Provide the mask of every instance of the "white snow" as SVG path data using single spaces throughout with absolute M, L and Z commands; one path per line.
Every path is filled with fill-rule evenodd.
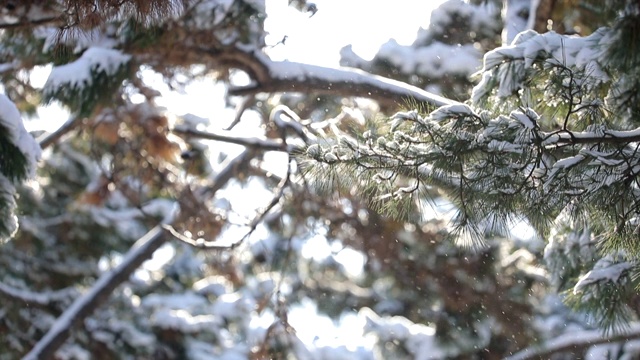
M 461 116 L 474 115 L 473 109 L 465 104 L 453 104 L 440 107 L 434 111 L 429 114 L 429 119 L 437 122 L 445 120 L 451 117 L 457 117 Z
M 553 166 L 555 168 L 566 168 L 571 167 L 576 165 L 585 159 L 586 158 L 582 155 L 575 155 L 577 156 L 568 157 L 557 161 Z
M 414 359 L 442 359 L 455 354 L 448 354 L 439 347 L 436 339 L 435 328 L 421 324 L 414 323 L 403 316 L 381 317 L 372 310 L 367 308 L 360 309 L 359 316 L 366 318 L 366 324 L 364 328 L 365 333 L 373 332 L 382 342 L 391 341 L 397 341 L 406 342 L 406 347 L 412 354 Z
M 274 79 L 281 79 L 290 81 L 311 82 L 315 79 L 321 79 L 326 82 L 340 84 L 349 84 L 349 86 L 356 87 L 370 84 L 377 88 L 397 92 L 406 92 L 408 97 L 420 97 L 418 100 L 432 103 L 437 106 L 448 105 L 454 103 L 452 100 L 433 94 L 414 86 L 398 81 L 370 74 L 357 69 L 347 68 L 331 68 L 299 63 L 286 61 L 276 62 L 264 61 Z
M 191 315 L 188 311 L 179 309 L 177 310 L 161 309 L 153 313 L 151 319 L 152 325 L 164 329 L 172 329 L 187 334 L 193 334 L 219 327 L 222 323 L 222 319 L 213 315 Z
M 334 153 L 333 152 L 329 152 L 324 155 L 324 160 L 329 163 L 333 163 L 338 161 L 339 160 L 338 156 Z
M 530 15 L 525 18 L 520 14 L 529 14 L 531 7 L 531 0 L 506 0 L 505 3 L 506 8 L 504 11 L 504 28 L 502 36 L 503 44 L 511 44 L 517 34 L 527 29 L 529 22 Z
M 233 288 L 233 284 L 222 275 L 211 275 L 195 282 L 192 287 L 194 291 L 201 295 L 209 295 L 220 296 L 226 293 L 230 293 Z
M 53 93 L 63 86 L 67 86 L 73 88 L 77 88 L 91 84 L 92 78 L 92 71 L 97 72 L 104 72 L 109 76 L 114 74 L 125 64 L 130 60 L 131 56 L 118 50 L 98 47 L 90 47 L 76 60 L 70 63 L 53 67 L 48 79 L 44 87 L 44 93 Z
M 577 293 L 587 286 L 599 282 L 608 282 L 617 283 L 621 276 L 634 266 L 628 262 L 623 262 L 599 268 L 595 268 L 580 278 L 574 287 L 573 293 Z M 596 265 L 596 266 L 602 262 L 601 259 Z
M 432 78 L 439 78 L 448 74 L 458 74 L 462 76 L 467 76 L 472 74 L 480 68 L 482 55 L 472 44 L 458 45 L 451 45 L 439 42 L 434 42 L 428 46 L 418 47 L 400 45 L 393 39 L 382 45 L 376 57 L 387 61 L 399 68 L 402 73 L 423 75 Z
M 601 29 L 586 37 L 578 37 L 562 35 L 552 32 L 539 34 L 531 29 L 518 34 L 510 45 L 499 47 L 486 53 L 484 57 L 483 75 L 479 84 L 474 87 L 472 95 L 473 102 L 477 103 L 486 93 L 497 75 L 499 81 L 498 92 L 498 97 L 506 97 L 520 89 L 523 78 L 526 74 L 524 70 L 531 67 L 536 60 L 545 59 L 550 63 L 554 63 L 584 72 L 588 76 L 580 81 L 589 81 L 583 84 L 588 87 L 611 80 L 599 63 L 604 62 L 602 42 L 607 41 L 607 30 Z M 509 62 L 509 66 L 502 65 Z M 511 65 L 515 69 L 508 69 Z
M 460 0 L 448 0 L 440 6 L 432 11 L 431 18 L 430 27 L 439 33 L 446 33 L 446 27 L 452 26 L 453 20 L 452 16 L 460 17 L 469 21 L 472 29 L 498 29 L 501 25 L 495 21 L 494 14 L 499 10 L 490 2 L 480 5 L 474 5 L 468 1 Z M 417 42 L 422 42 L 421 37 L 426 35 L 427 31 L 419 31 Z
M 72 298 L 76 293 L 75 289 L 71 288 L 55 291 L 34 292 L 26 289 L 20 289 L 6 284 L 0 281 L 0 292 L 8 295 L 9 297 L 22 300 L 26 303 L 32 303 L 45 306 L 50 304 L 52 302 Z
M 510 117 L 520 122 L 525 128 L 530 129 L 534 129 L 535 125 L 534 121 L 538 119 L 539 116 L 535 113 L 535 111 L 531 109 L 527 109 L 524 113 L 520 111 L 513 111 L 510 115 Z
M 197 28 L 209 28 L 220 24 L 220 22 L 224 20 L 233 4 L 233 0 L 209 0 L 196 3 L 196 7 L 192 13 L 196 15 L 192 18 Z M 213 21 L 212 21 L 210 14 L 215 14 Z

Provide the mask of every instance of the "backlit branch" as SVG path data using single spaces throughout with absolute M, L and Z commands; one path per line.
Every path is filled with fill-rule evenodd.
M 269 70 L 265 78 L 256 80 L 253 84 L 242 87 L 231 87 L 228 93 L 232 95 L 244 95 L 262 92 L 287 92 L 322 93 L 336 96 L 359 97 L 369 98 L 388 106 L 395 107 L 404 103 L 408 100 L 427 103 L 436 106 L 450 105 L 456 103 L 455 101 L 433 94 L 411 85 L 358 70 L 349 68 L 329 68 L 285 61 L 281 62 L 271 61 L 265 58 L 256 57 L 254 61 L 260 61 Z
M 246 86 L 231 86 L 227 92 L 231 95 L 242 96 L 260 93 L 294 92 L 311 93 L 320 93 L 337 96 L 369 98 L 389 107 L 396 107 L 405 103 L 410 100 L 436 106 L 451 105 L 457 102 L 396 80 L 370 74 L 360 70 L 351 68 L 331 68 L 286 61 L 273 61 L 256 49 L 252 48 L 245 49 L 237 46 L 218 46 L 214 43 L 211 48 L 189 47 L 184 51 L 192 51 L 211 58 L 212 63 L 221 66 L 243 70 L 250 76 L 253 82 Z

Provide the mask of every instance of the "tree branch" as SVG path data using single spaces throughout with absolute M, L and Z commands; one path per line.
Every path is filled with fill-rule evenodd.
M 580 144 L 597 144 L 601 143 L 622 144 L 626 144 L 634 142 L 640 142 L 640 128 L 636 128 L 636 129 L 623 131 L 617 130 L 604 130 L 604 134 L 600 135 L 593 132 L 578 132 L 564 131 L 553 133 L 542 133 L 543 143 L 544 146 L 553 145 Z
M 44 149 L 55 143 L 59 140 L 65 135 L 79 126 L 81 122 L 80 118 L 75 116 L 70 118 L 57 130 L 52 133 L 42 136 L 37 140 L 41 148 Z
M 171 131 L 177 134 L 185 136 L 218 141 L 241 145 L 248 148 L 265 150 L 268 151 L 283 151 L 290 152 L 297 149 L 293 146 L 285 144 L 281 141 L 254 137 L 239 137 L 201 131 L 182 126 L 177 126 Z
M 426 103 L 436 106 L 450 105 L 458 102 L 443 97 L 402 82 L 371 74 L 352 68 L 330 68 L 287 61 L 272 61 L 258 50 L 253 48 L 242 49 L 236 46 L 224 46 L 211 49 L 198 47 L 189 49 L 212 58 L 219 65 L 240 69 L 246 72 L 254 81 L 251 85 L 236 87 L 231 86 L 228 90 L 228 94 L 237 96 L 252 95 L 262 92 L 288 92 L 323 93 L 337 96 L 369 98 L 387 106 L 396 107 L 410 100 Z
M 509 357 L 505 358 L 505 360 L 545 359 L 550 357 L 552 354 L 570 351 L 574 352 L 578 351 L 582 352 L 587 348 L 595 345 L 613 343 L 621 341 L 626 341 L 634 339 L 640 339 L 640 324 L 632 324 L 627 332 L 610 336 L 603 336 L 602 330 L 593 330 L 564 334 L 540 345 L 526 348 Z
M 106 300 L 116 287 L 128 279 L 132 272 L 136 269 L 146 260 L 162 245 L 172 237 L 160 226 L 156 226 L 137 241 L 125 256 L 120 264 L 109 272 L 103 274 L 86 294 L 77 299 L 55 322 L 45 335 L 22 360 L 40 360 L 53 358 L 55 352 L 68 338 L 72 329 L 87 317 L 96 308 Z
M 156 226 L 138 240 L 125 255 L 121 263 L 113 269 L 100 277 L 88 292 L 76 300 L 55 322 L 45 335 L 22 360 L 36 360 L 51 359 L 57 350 L 66 340 L 70 336 L 71 330 L 88 316 L 99 306 L 108 299 L 109 295 L 122 283 L 126 281 L 134 271 L 145 261 L 150 258 L 157 249 L 172 238 L 172 233 L 161 224 Z M 214 189 L 220 189 L 231 177 L 226 172 L 235 168 L 236 161 L 231 161 L 214 179 Z M 174 220 L 164 220 L 169 223 Z M 244 156 L 244 161 L 249 161 Z
M 10 286 L 1 282 L 0 283 L 0 296 L 8 297 L 13 300 L 24 302 L 25 304 L 32 305 L 47 306 L 53 302 L 62 301 L 72 297 L 75 293 L 75 289 L 70 288 L 66 288 L 58 291 L 36 292 L 31 291 Z
M 457 102 L 428 92 L 402 82 L 371 74 L 353 68 L 329 68 L 286 61 L 276 62 L 263 58 L 256 57 L 254 61 L 260 61 L 268 70 L 268 77 L 261 79 L 254 79 L 257 81 L 249 86 L 239 87 L 230 87 L 228 91 L 229 95 L 247 95 L 262 92 L 285 92 L 322 93 L 339 96 L 346 96 L 370 98 L 388 106 L 398 107 L 408 100 L 413 100 L 437 106 L 449 105 Z

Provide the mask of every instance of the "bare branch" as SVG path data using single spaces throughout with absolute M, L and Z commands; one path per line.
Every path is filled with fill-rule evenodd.
M 255 96 L 245 96 L 237 105 L 235 110 L 236 114 L 233 121 L 232 122 L 225 130 L 231 130 L 240 122 L 241 118 L 244 113 L 252 104 L 255 100 Z
M 245 150 L 234 158 L 229 157 L 220 165 L 222 169 L 216 174 L 215 179 L 211 185 L 206 187 L 205 192 L 212 194 L 216 193 L 220 189 L 233 177 L 238 175 L 240 169 L 246 166 L 253 157 L 254 155 L 252 151 Z
M 544 140 L 543 144 L 546 146 L 551 145 L 582 144 L 601 144 L 605 143 L 618 144 L 628 144 L 634 142 L 640 142 L 640 128 L 636 128 L 636 129 L 623 131 L 615 130 L 605 130 L 603 135 L 592 133 L 594 132 L 583 132 L 561 131 L 553 133 L 541 133 L 541 136 Z
M 296 148 L 292 146 L 288 146 L 281 141 L 255 137 L 242 137 L 226 135 L 209 132 L 205 132 L 181 126 L 176 126 L 172 131 L 177 134 L 185 136 L 218 141 L 241 145 L 250 148 L 271 151 L 281 151 L 290 152 L 296 150 Z
M 52 133 L 44 135 L 39 139 L 37 139 L 42 149 L 45 149 L 59 140 L 65 135 L 79 126 L 81 122 L 79 117 L 71 117 L 57 130 Z
M 201 238 L 195 239 L 186 236 L 179 233 L 173 226 L 167 224 L 162 227 L 167 231 L 176 239 L 196 248 L 211 250 L 224 250 L 233 249 L 240 244 L 240 242 L 228 243 L 223 243 L 216 241 L 207 241 Z

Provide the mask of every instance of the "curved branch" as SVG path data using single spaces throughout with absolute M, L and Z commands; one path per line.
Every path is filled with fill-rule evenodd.
M 240 69 L 246 72 L 253 79 L 254 83 L 247 86 L 235 87 L 231 86 L 227 92 L 231 95 L 242 96 L 265 92 L 313 92 L 341 96 L 369 98 L 387 106 L 395 107 L 409 100 L 430 104 L 438 107 L 446 105 L 457 104 L 458 102 L 426 91 L 414 86 L 398 81 L 375 75 L 353 68 L 330 68 L 288 61 L 272 61 L 257 49 L 250 47 L 244 48 L 237 46 L 218 46 L 214 44 L 213 48 L 207 49 L 199 47 L 191 49 L 212 57 L 217 64 Z
M 402 104 L 408 100 L 413 100 L 437 106 L 456 104 L 457 102 L 426 91 L 419 88 L 402 82 L 371 74 L 352 68 L 331 68 L 286 61 L 275 62 L 263 57 L 255 57 L 253 61 L 258 61 L 269 70 L 266 78 L 255 78 L 256 82 L 248 86 L 240 87 L 230 87 L 228 91 L 230 95 L 247 95 L 262 92 L 314 92 L 340 96 L 348 96 L 369 98 L 377 101 L 385 105 L 396 106 Z

